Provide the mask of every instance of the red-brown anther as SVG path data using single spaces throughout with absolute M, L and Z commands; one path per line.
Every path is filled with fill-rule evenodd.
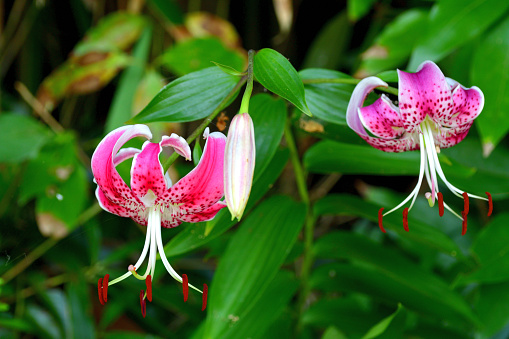
M 383 207 L 379 209 L 378 214 L 378 224 L 380 229 L 383 233 L 387 233 L 386 232 L 383 226 L 383 212 L 384 208 Z
M 188 298 L 188 293 L 189 289 L 188 284 L 188 278 L 186 274 L 183 274 L 182 276 L 183 292 L 184 298 L 184 302 L 186 302 Z
M 439 211 L 439 215 L 441 218 L 444 214 L 444 210 L 443 195 L 441 192 L 440 192 L 438 192 L 438 201 Z
M 468 193 L 464 192 L 463 191 L 463 195 L 462 193 L 464 200 L 464 211 L 463 211 L 466 216 L 469 212 L 469 200 Z
M 204 311 L 206 309 L 207 303 L 208 287 L 205 283 L 203 286 L 202 304 L 202 311 Z
M 409 232 L 408 222 L 407 217 L 408 219 L 408 208 L 405 208 L 403 211 L 403 224 L 405 231 Z
M 102 289 L 104 303 L 108 302 L 107 301 L 108 286 L 109 278 L 109 274 L 106 274 L 104 277 L 102 284 L 103 284 Z
M 487 216 L 491 216 L 493 209 L 492 197 L 490 193 L 489 192 L 485 192 L 488 197 L 489 205 L 489 210 Z
M 141 312 L 144 318 L 145 318 L 146 314 L 146 301 L 144 299 L 144 290 L 141 290 L 140 293 L 140 300 Z
M 462 235 L 465 235 L 467 231 L 467 212 L 466 214 L 463 210 L 462 213 L 463 220 L 462 225 Z
M 151 303 L 152 301 L 152 284 L 151 275 L 148 275 L 145 281 L 147 289 L 147 298 Z
M 102 289 L 103 287 L 103 283 L 102 285 L 103 278 L 100 278 L 98 281 L 98 294 L 99 300 L 102 306 L 103 304 L 104 306 L 103 293 Z

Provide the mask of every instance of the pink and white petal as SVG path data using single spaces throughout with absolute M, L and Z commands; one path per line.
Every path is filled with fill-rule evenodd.
M 419 149 L 419 144 L 414 141 L 415 138 L 411 138 L 407 133 L 404 136 L 397 139 L 385 139 L 367 136 L 360 136 L 373 147 L 385 152 L 393 152 L 397 153 L 402 152 L 415 150 Z
M 92 156 L 91 163 L 92 171 L 96 182 L 107 199 L 115 204 L 125 206 L 131 206 L 139 204 L 138 199 L 133 195 L 131 190 L 120 176 L 115 168 L 114 159 L 121 147 L 129 140 L 140 135 L 150 140 L 152 136 L 147 126 L 143 125 L 131 125 L 121 127 L 114 130 L 104 137 L 97 147 Z
M 359 109 L 359 116 L 362 123 L 372 134 L 380 138 L 391 139 L 401 136 L 405 131 L 403 127 L 403 123 L 399 115 L 398 109 L 392 103 L 384 94 L 382 97 L 378 99 L 371 105 Z
M 99 187 L 97 187 L 95 193 L 97 199 L 101 208 L 106 211 L 113 214 L 123 217 L 131 217 L 138 214 L 137 212 L 137 208 L 132 208 L 116 204 L 111 201 L 107 198 Z
M 441 121 L 450 114 L 453 104 L 450 86 L 438 66 L 434 63 L 430 61 L 426 61 L 419 66 L 417 73 L 409 73 L 398 70 L 399 82 L 399 108 L 406 132 L 412 133 L 425 118 L 427 114 L 437 123 Z
M 469 89 L 465 88 L 458 84 L 452 91 L 454 105 L 450 116 L 444 118 L 442 122 L 444 126 L 452 127 L 461 126 L 474 120 L 482 111 L 484 104 L 484 96 L 481 90 L 475 86 Z
M 173 147 L 176 152 L 187 160 L 191 161 L 191 151 L 189 146 L 186 140 L 182 137 L 181 137 L 174 133 L 172 133 L 171 136 L 163 136 L 160 145 L 164 147 L 169 147 L 167 146 Z
M 182 221 L 174 217 L 167 218 L 167 219 L 163 217 L 162 221 L 161 222 L 161 226 L 165 228 L 174 228 L 178 226 L 182 223 Z
M 213 219 L 219 211 L 223 208 L 227 206 L 224 202 L 220 201 L 219 201 L 207 209 L 201 212 L 192 214 L 180 215 L 177 217 L 181 220 L 186 222 L 195 223 L 199 222 L 206 221 Z
M 473 124 L 473 120 L 463 125 L 455 127 L 456 128 L 449 129 L 441 136 L 435 139 L 435 143 L 438 147 L 442 149 L 451 147 L 457 144 L 463 140 L 467 136 L 470 129 Z
M 131 189 L 135 196 L 147 206 L 151 206 L 158 201 L 155 199 L 162 197 L 167 191 L 166 180 L 163 173 L 163 169 L 159 160 L 159 155 L 162 150 L 162 148 L 159 143 L 152 143 L 147 141 L 144 144 L 141 152 L 134 157 L 131 169 Z M 149 192 L 150 189 L 156 195 L 151 197 L 146 197 Z
M 164 199 L 167 205 L 172 204 L 182 204 L 178 207 L 185 214 L 201 212 L 205 210 L 217 202 L 223 195 L 223 172 L 226 137 L 220 132 L 209 133 L 204 149 L 203 154 L 197 166 L 188 174 L 177 182 L 175 185 L 168 189 L 168 197 L 165 193 Z
M 365 129 L 359 117 L 359 113 L 358 109 L 363 107 L 363 104 L 367 95 L 374 89 L 377 87 L 388 87 L 387 83 L 376 77 L 367 77 L 359 82 L 355 88 L 350 99 L 347 109 L 346 119 L 349 127 L 361 136 L 369 136 Z
M 148 221 L 147 218 L 140 215 L 134 215 L 130 217 L 132 218 L 131 219 L 137 223 L 143 226 L 147 226 Z
M 123 148 L 117 153 L 113 160 L 114 165 L 116 168 L 116 166 L 124 161 L 133 157 L 138 153 L 142 151 L 141 150 L 136 148 Z

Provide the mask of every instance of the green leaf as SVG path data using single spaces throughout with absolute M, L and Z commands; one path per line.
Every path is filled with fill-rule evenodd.
M 282 55 L 274 50 L 266 48 L 259 51 L 254 58 L 254 74 L 256 78 L 265 88 L 289 101 L 304 113 L 308 115 L 312 115 L 306 103 L 303 83 L 297 72 L 288 60 Z
M 408 215 L 410 233 L 403 230 L 401 213 L 393 213 L 383 217 L 383 223 L 386 230 L 390 229 L 398 233 L 401 237 L 405 237 L 432 249 L 440 251 L 454 257 L 463 255 L 458 246 L 458 245 L 440 230 L 427 224 L 427 220 L 411 214 Z M 315 215 L 354 215 L 368 219 L 376 223 L 378 222 L 378 210 L 381 206 L 368 202 L 366 202 L 355 196 L 346 194 L 331 194 L 315 202 L 314 208 Z
M 105 132 L 107 133 L 112 130 L 123 125 L 125 121 L 129 120 L 131 118 L 133 111 L 133 100 L 135 96 L 135 93 L 144 73 L 151 44 L 152 32 L 152 27 L 146 27 L 141 37 L 135 46 L 133 52 L 133 63 L 125 70 L 120 78 L 119 82 L 112 101 L 106 122 Z
M 254 95 L 250 100 L 249 111 L 253 122 L 255 133 L 256 154 L 254 179 L 258 178 L 265 170 L 271 161 L 280 143 L 283 134 L 286 117 L 286 106 L 284 101 L 278 98 L 274 98 L 268 94 L 261 94 Z
M 348 19 L 352 21 L 357 21 L 363 17 L 369 12 L 376 0 L 348 0 L 347 5 L 348 15 Z
M 485 98 L 485 105 L 482 113 L 476 120 L 482 140 L 485 155 L 488 155 L 495 146 L 499 143 L 509 130 L 509 119 L 508 115 L 504 113 L 509 104 L 509 18 L 506 18 L 482 40 L 481 44 L 476 49 L 471 70 L 472 83 L 479 87 L 483 91 Z
M 445 174 L 452 184 L 461 189 L 463 188 L 469 192 L 483 196 L 486 191 L 494 193 L 493 198 L 495 200 L 505 199 L 509 195 L 509 172 L 505 169 L 509 168 L 509 149 L 498 146 L 486 159 L 482 154 L 482 147 L 478 139 L 470 137 L 467 138 L 454 147 L 442 150 L 441 155 L 445 156 L 454 163 L 464 167 L 468 167 L 475 172 L 471 176 L 458 175 L 457 166 L 450 166 L 441 161 L 442 166 Z
M 393 153 L 389 153 L 378 150 L 370 146 L 362 146 L 346 144 L 328 140 L 324 140 L 313 145 L 304 155 L 304 164 L 309 171 L 316 173 L 328 173 L 337 172 L 347 174 L 365 174 L 388 175 L 418 175 L 420 156 L 418 152 Z
M 251 310 L 269 286 L 296 240 L 304 221 L 306 214 L 306 209 L 303 204 L 294 202 L 290 198 L 283 196 L 273 196 L 259 205 L 255 211 L 248 215 L 230 241 L 228 246 L 218 265 L 210 290 L 209 307 L 204 337 L 219 338 L 232 324 L 231 315 L 241 318 Z
M 321 329 L 328 326 L 334 326 L 341 329 L 348 338 L 360 338 L 365 332 L 368 327 L 374 325 L 388 315 L 378 310 L 371 310 L 365 301 L 359 298 L 355 295 L 350 295 L 337 298 L 321 298 L 307 309 L 302 318 L 302 323 Z M 329 272 L 325 272 L 327 275 Z
M 326 23 L 314 40 L 306 55 L 302 68 L 312 68 L 317 67 L 321 68 L 336 69 L 340 68 L 342 62 L 345 56 L 345 51 L 351 39 L 351 34 L 352 28 L 349 22 L 345 11 L 342 11 Z
M 400 66 L 409 58 L 414 46 L 421 36 L 426 32 L 423 28 L 427 22 L 428 12 L 417 9 L 410 9 L 399 16 L 385 27 L 376 40 L 374 44 L 361 55 L 362 62 L 357 73 L 366 76 L 372 75 L 385 70 L 389 70 Z
M 173 73 L 180 76 L 212 66 L 212 62 L 227 65 L 231 68 L 236 69 L 244 69 L 246 66 L 246 56 L 241 54 L 237 51 L 228 48 L 218 39 L 214 37 L 208 38 L 195 38 L 187 39 L 177 43 L 162 54 L 158 60 L 161 65 Z M 239 74 L 232 74 L 237 76 Z
M 208 116 L 234 88 L 236 84 L 240 81 L 238 77 L 227 74 L 223 72 L 216 66 L 188 74 L 172 82 L 163 88 L 145 108 L 136 116 L 129 123 L 143 123 L 159 121 L 172 122 L 184 122 L 197 120 Z
M 385 338 L 393 338 L 402 336 L 403 332 L 405 328 L 406 312 L 404 307 L 400 304 L 398 304 L 398 308 L 394 313 L 389 316 L 385 318 L 374 326 L 362 337 L 362 339 Z
M 212 61 L 213 65 L 214 64 L 224 72 L 227 74 L 237 76 L 241 76 L 246 75 L 246 72 L 241 72 L 229 66 L 225 65 Z
M 174 256 L 191 251 L 202 246 L 225 232 L 237 223 L 231 220 L 231 215 L 227 209 L 222 209 L 213 220 L 195 224 L 185 224 L 182 231 L 167 244 L 164 249 L 167 256 Z M 248 203 L 246 207 L 246 215 L 259 199 L 270 189 L 281 173 L 287 162 L 289 157 L 288 149 L 277 152 L 273 159 L 266 169 L 254 182 Z M 213 230 L 206 234 L 207 228 Z
M 131 46 L 132 43 L 137 40 L 143 29 L 146 24 L 145 19 L 140 15 L 124 12 L 115 12 L 102 18 L 97 25 L 88 31 L 85 38 L 78 43 L 73 50 L 72 57 L 81 57 L 89 53 L 113 51 L 119 49 L 124 50 Z
M 287 306 L 292 297 L 295 293 L 299 285 L 293 274 L 287 271 L 280 271 L 272 281 L 256 303 L 244 316 L 240 317 L 235 321 L 234 315 L 231 326 L 220 338 L 264 338 L 264 333 L 267 329 L 283 311 Z
M 421 28 L 426 34 L 418 43 L 413 52 L 408 69 L 415 70 L 419 64 L 426 60 L 438 61 L 455 49 L 481 33 L 485 30 L 505 13 L 509 7 L 509 2 L 496 0 L 466 0 L 458 4 L 457 0 L 442 0 L 435 5 L 430 12 L 428 24 Z
M 350 97 L 355 86 L 350 84 L 334 83 L 306 83 L 306 80 L 319 79 L 352 79 L 351 77 L 343 73 L 335 71 L 323 69 L 306 69 L 299 72 L 301 78 L 305 83 L 305 91 L 306 101 L 313 116 L 329 122 L 341 125 L 346 125 L 346 111 Z
M 192 154 L 194 165 L 197 166 L 201 158 L 202 154 L 202 149 L 200 145 L 200 138 L 198 138 L 195 140 L 195 144 L 193 150 L 193 156 Z
M 488 338 L 494 335 L 509 323 L 509 295 L 507 292 L 509 288 L 509 282 L 506 281 L 501 283 L 485 285 L 481 285 L 479 289 L 479 295 L 475 307 L 476 312 L 479 314 L 480 319 L 484 325 L 481 332 Z
M 324 265 L 313 272 L 310 282 L 312 286 L 334 291 L 350 291 L 363 293 L 384 300 L 388 300 L 394 303 L 400 302 L 407 307 L 428 315 L 443 317 L 448 320 L 463 323 L 476 324 L 478 321 L 466 301 L 458 294 L 450 289 L 447 283 L 437 276 L 421 268 L 405 257 L 403 253 L 377 243 L 363 236 L 347 232 L 333 232 L 319 239 L 314 246 L 314 251 L 319 258 L 347 259 L 351 262 L 347 264 L 340 264 Z
M 55 320 L 47 311 L 40 307 L 36 305 L 31 304 L 27 306 L 26 315 L 27 318 L 37 330 L 38 337 L 46 338 L 51 339 L 60 338 L 64 338 L 61 333 L 59 328 Z
M 321 338 L 322 339 L 347 339 L 347 337 L 335 327 L 333 326 L 329 326 Z
M 0 114 L 0 126 L 9 127 L 4 129 L 0 135 L 0 143 L 3 147 L 0 147 L 0 162 L 13 163 L 18 163 L 24 160 L 37 157 L 39 152 L 42 147 L 48 140 L 51 135 L 48 129 L 38 121 L 28 116 L 8 113 Z
M 509 230 L 507 226 L 509 222 L 509 214 L 505 213 L 496 216 L 478 235 L 471 249 L 479 265 L 477 269 L 459 278 L 459 283 L 464 284 L 473 283 L 497 283 L 509 280 Z

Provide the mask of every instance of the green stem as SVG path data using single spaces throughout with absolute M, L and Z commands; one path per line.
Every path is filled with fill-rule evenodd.
M 360 79 L 346 78 L 325 78 L 323 79 L 304 79 L 303 82 L 305 84 L 318 84 L 329 83 L 350 84 L 356 85 L 361 81 Z M 398 95 L 398 89 L 390 86 L 386 87 L 377 87 L 377 90 L 385 92 L 389 94 Z
M 307 205 L 311 204 L 310 203 L 309 193 L 308 193 L 304 171 L 299 159 L 299 156 L 295 141 L 291 129 L 289 120 L 288 118 L 285 127 L 284 134 L 286 142 L 290 152 L 291 159 L 295 174 L 298 191 L 302 201 Z
M 243 76 L 236 85 L 220 103 L 212 113 L 206 118 L 203 121 L 193 132 L 186 140 L 189 144 L 190 143 L 195 140 L 198 136 L 202 134 L 205 129 L 211 122 L 226 106 L 239 90 L 246 82 L 247 76 Z M 164 174 L 168 169 L 175 161 L 178 157 L 178 155 L 175 151 L 165 162 L 163 168 Z
M 245 91 L 242 100 L 239 113 L 247 113 L 249 110 L 249 103 L 251 96 L 253 88 L 253 65 L 254 61 L 253 59 L 255 54 L 254 50 L 249 50 L 248 55 L 248 62 L 247 79 L 247 83 Z
M 303 325 L 301 320 L 305 309 L 306 300 L 311 290 L 309 283 L 309 277 L 313 261 L 313 251 L 312 251 L 314 235 L 315 218 L 306 183 L 306 175 L 299 158 L 299 156 L 295 141 L 290 126 L 289 119 L 286 120 L 284 136 L 290 151 L 291 159 L 295 174 L 297 185 L 301 199 L 306 205 L 307 211 L 304 233 L 304 253 L 302 265 L 300 273 L 301 288 L 299 290 L 297 305 L 298 312 L 297 324 L 296 328 L 297 334 L 302 332 L 302 327 Z

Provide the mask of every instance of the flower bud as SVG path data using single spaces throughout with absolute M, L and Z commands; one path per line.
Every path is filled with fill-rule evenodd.
M 252 120 L 248 113 L 238 114 L 234 117 L 230 126 L 227 138 L 225 153 L 224 174 L 224 184 L 225 200 L 233 218 L 241 219 L 249 197 L 251 189 L 255 164 L 255 147 L 254 128 Z

